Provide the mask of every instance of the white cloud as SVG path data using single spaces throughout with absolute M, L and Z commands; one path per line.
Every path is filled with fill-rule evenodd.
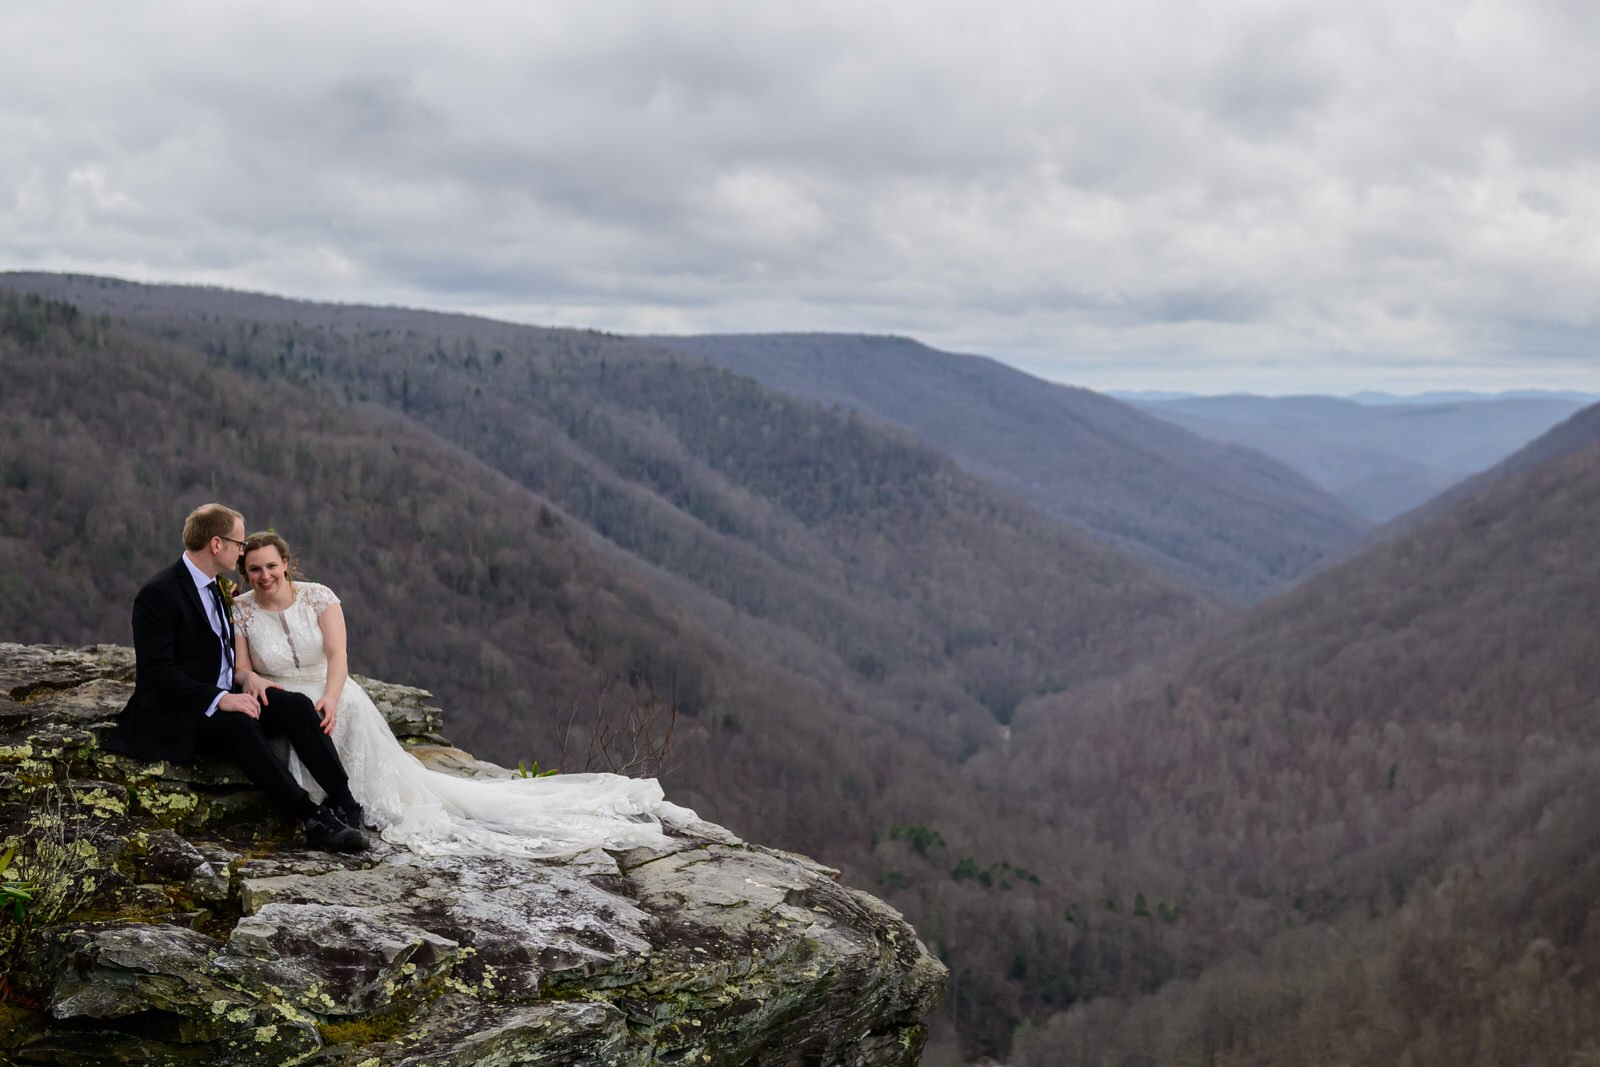
M 849 4 L 635 3 L 128 5 L 66 2 L 9 13 L 0 60 L 0 263 L 260 288 L 315 298 L 400 302 L 613 329 L 896 331 L 1092 386 L 1297 389 L 1476 384 L 1600 387 L 1593 294 L 1600 282 L 1599 16 L 1589 3 L 1497 0 L 1329 5 L 1265 0 L 1224 3 Z

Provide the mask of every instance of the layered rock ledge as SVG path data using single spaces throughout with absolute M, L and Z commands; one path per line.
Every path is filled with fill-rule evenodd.
M 22 1063 L 333 1064 L 372 1067 L 384 1064 L 703 1064 L 910 1065 L 921 1056 L 925 1018 L 942 990 L 946 972 L 892 907 L 836 882 L 837 872 L 797 855 L 749 844 L 710 822 L 672 827 L 670 847 L 542 860 L 473 856 L 423 857 L 382 844 L 358 857 L 303 851 L 295 829 L 272 817 L 259 794 L 227 765 L 150 763 L 104 752 L 96 737 L 132 691 L 132 651 L 112 645 L 73 649 L 0 643 L 0 856 L 16 845 L 0 898 L 0 947 L 8 971 L 0 984 L 0 1059 Z M 444 744 L 441 716 L 424 691 L 360 679 L 399 735 L 425 762 L 455 775 L 507 774 Z

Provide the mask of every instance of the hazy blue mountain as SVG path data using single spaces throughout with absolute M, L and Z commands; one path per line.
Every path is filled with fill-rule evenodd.
M 1209 441 L 1098 393 L 1043 381 L 989 358 L 945 353 L 904 338 L 827 334 L 668 336 L 652 340 L 751 377 L 780 392 L 836 404 L 905 428 L 987 481 L 1022 495 L 1037 506 L 1132 552 L 1174 574 L 1236 599 L 1257 598 L 1302 574 L 1319 559 L 1356 539 L 1367 523 L 1291 468 L 1252 450 Z
M 1362 391 L 1345 398 L 1367 405 L 1460 403 L 1483 402 L 1510 399 L 1551 399 L 1570 400 L 1586 405 L 1600 400 L 1600 394 L 1577 391 L 1551 390 L 1513 390 L 1494 393 L 1485 393 L 1469 391 L 1433 391 L 1416 394 L 1395 394 L 1379 391 Z
M 1365 516 L 1381 522 L 1407 511 L 1452 485 L 1491 466 L 1584 406 L 1580 401 L 1554 396 L 1480 397 L 1423 403 L 1368 403 L 1329 397 L 1267 397 L 1237 395 L 1140 402 L 1140 408 L 1210 439 L 1250 446 L 1286 463 Z
M 1375 544 L 1411 530 L 1444 513 L 1503 479 L 1530 471 L 1574 453 L 1600 445 L 1600 403 L 1582 409 L 1492 467 L 1453 485 L 1443 492 L 1372 532 L 1366 542 Z
M 1199 394 L 1177 391 L 1145 390 L 1106 390 L 1103 394 L 1125 402 L 1156 402 L 1191 398 Z

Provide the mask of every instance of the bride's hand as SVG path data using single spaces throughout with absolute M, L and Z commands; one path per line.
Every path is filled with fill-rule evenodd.
M 337 708 L 338 702 L 337 698 L 331 698 L 326 694 L 316 702 L 315 707 L 322 720 L 322 726 L 324 733 L 331 736 L 337 721 Z
M 240 684 L 242 692 L 253 696 L 263 706 L 269 704 L 268 690 L 273 687 L 259 674 L 252 672 L 243 678 Z

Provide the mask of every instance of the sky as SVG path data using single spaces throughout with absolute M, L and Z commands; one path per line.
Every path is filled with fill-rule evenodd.
M 0 31 L 0 269 L 70 270 L 148 281 L 206 283 L 328 301 L 407 305 L 630 333 L 837 331 L 904 334 L 949 351 L 987 354 L 1044 377 L 1099 389 L 1272 393 L 1544 388 L 1600 392 L 1600 9 L 1592 0 L 1317 0 L 946 3 L 938 0 L 412 3 L 54 2 L 6 7 Z

